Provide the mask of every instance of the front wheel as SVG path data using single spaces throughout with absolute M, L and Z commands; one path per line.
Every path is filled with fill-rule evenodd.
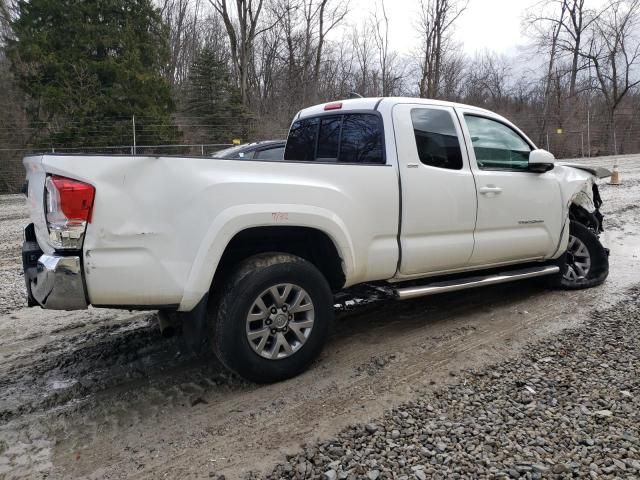
M 319 354 L 328 336 L 333 318 L 333 306 L 331 290 L 324 276 L 313 265 L 302 258 L 287 254 L 272 253 L 253 256 L 241 263 L 227 279 L 219 302 L 210 309 L 211 343 L 217 356 L 226 367 L 248 380 L 260 383 L 280 381 L 294 376 L 303 371 Z
M 571 220 L 567 250 L 561 263 L 560 261 L 561 273 L 552 281 L 552 286 L 564 289 L 573 290 L 589 288 L 602 284 L 608 276 L 609 270 L 608 255 L 595 233 L 580 223 Z

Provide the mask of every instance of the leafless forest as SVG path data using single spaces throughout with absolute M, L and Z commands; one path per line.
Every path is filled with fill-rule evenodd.
M 516 122 L 542 147 L 548 147 L 558 158 L 640 152 L 640 0 L 608 0 L 590 3 L 584 0 L 541 0 L 519 20 L 529 42 L 514 58 L 485 50 L 469 56 L 456 36 L 456 25 L 472 0 L 421 0 L 414 4 L 415 29 L 405 33 L 407 42 L 416 45 L 411 53 L 397 52 L 391 47 L 388 14 L 389 3 L 377 0 L 376 8 L 362 15 L 347 15 L 352 6 L 348 0 L 155 0 L 168 37 L 169 61 L 161 73 L 170 86 L 175 105 L 171 120 L 180 133 L 178 144 L 230 143 L 237 120 L 234 111 L 208 111 L 190 109 L 186 98 L 193 100 L 193 70 L 203 49 L 228 69 L 243 121 L 242 140 L 253 140 L 283 137 L 295 112 L 304 106 L 357 94 L 364 96 L 415 96 L 456 101 L 484 107 L 499 112 Z M 27 150 L 50 148 L 42 142 L 43 132 L 63 128 L 66 123 L 78 120 L 62 113 L 35 121 L 27 113 L 30 98 L 18 88 L 11 60 L 1 48 L 0 53 L 0 169 L 8 167 Z M 0 0 L 3 47 L 12 35 L 11 27 L 19 2 Z M 0 191 L 16 189 L 5 174 L 0 180 Z M 127 132 L 118 143 L 129 146 L 132 140 Z M 111 126 L 106 121 L 101 127 L 107 131 Z M 58 149 L 82 146 L 58 145 Z M 145 145 L 144 133 L 137 142 Z

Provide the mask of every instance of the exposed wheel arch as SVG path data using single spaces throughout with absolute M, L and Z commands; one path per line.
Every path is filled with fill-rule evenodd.
M 581 224 L 599 234 L 602 230 L 601 218 L 602 218 L 597 209 L 594 213 L 589 212 L 583 207 L 574 203 L 572 203 L 570 207 L 569 216 L 570 221 L 574 221 Z
M 339 252 L 331 238 L 324 232 L 315 228 L 294 226 L 265 226 L 248 228 L 237 233 L 226 246 L 215 273 L 212 284 L 214 288 L 234 266 L 245 259 L 257 254 L 272 252 L 288 253 L 303 258 L 315 266 L 325 277 L 332 290 L 337 291 L 343 287 L 346 279 L 342 259 Z

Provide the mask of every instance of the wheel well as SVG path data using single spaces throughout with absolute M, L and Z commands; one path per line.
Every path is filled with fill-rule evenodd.
M 222 256 L 213 280 L 214 285 L 225 276 L 234 265 L 248 257 L 261 253 L 270 252 L 276 252 L 289 253 L 301 257 L 313 264 L 324 275 L 333 291 L 338 291 L 344 286 L 345 277 L 342 265 L 342 260 L 333 242 L 327 234 L 317 229 L 305 227 L 277 226 L 273 227 L 255 227 L 244 230 L 235 235 L 226 248 Z
M 601 232 L 601 220 L 599 220 L 595 213 L 591 213 L 581 206 L 574 203 L 570 204 L 569 219 L 575 221 L 597 232 Z M 595 211 L 599 213 L 598 210 Z

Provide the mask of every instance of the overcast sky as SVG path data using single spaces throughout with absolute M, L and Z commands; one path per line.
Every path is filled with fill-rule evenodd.
M 478 50 L 488 49 L 493 51 L 512 55 L 518 52 L 517 47 L 525 44 L 527 40 L 522 31 L 522 19 L 528 9 L 540 4 L 540 0 L 470 0 L 468 7 L 456 24 L 454 37 L 469 55 Z M 385 4 L 390 23 L 390 41 L 394 49 L 402 53 L 409 53 L 417 46 L 418 36 L 415 24 L 418 16 L 419 0 L 383 0 Z M 375 10 L 375 6 L 382 0 L 351 0 L 349 23 L 355 24 Z M 587 0 L 587 5 L 594 6 L 601 4 L 604 0 Z

